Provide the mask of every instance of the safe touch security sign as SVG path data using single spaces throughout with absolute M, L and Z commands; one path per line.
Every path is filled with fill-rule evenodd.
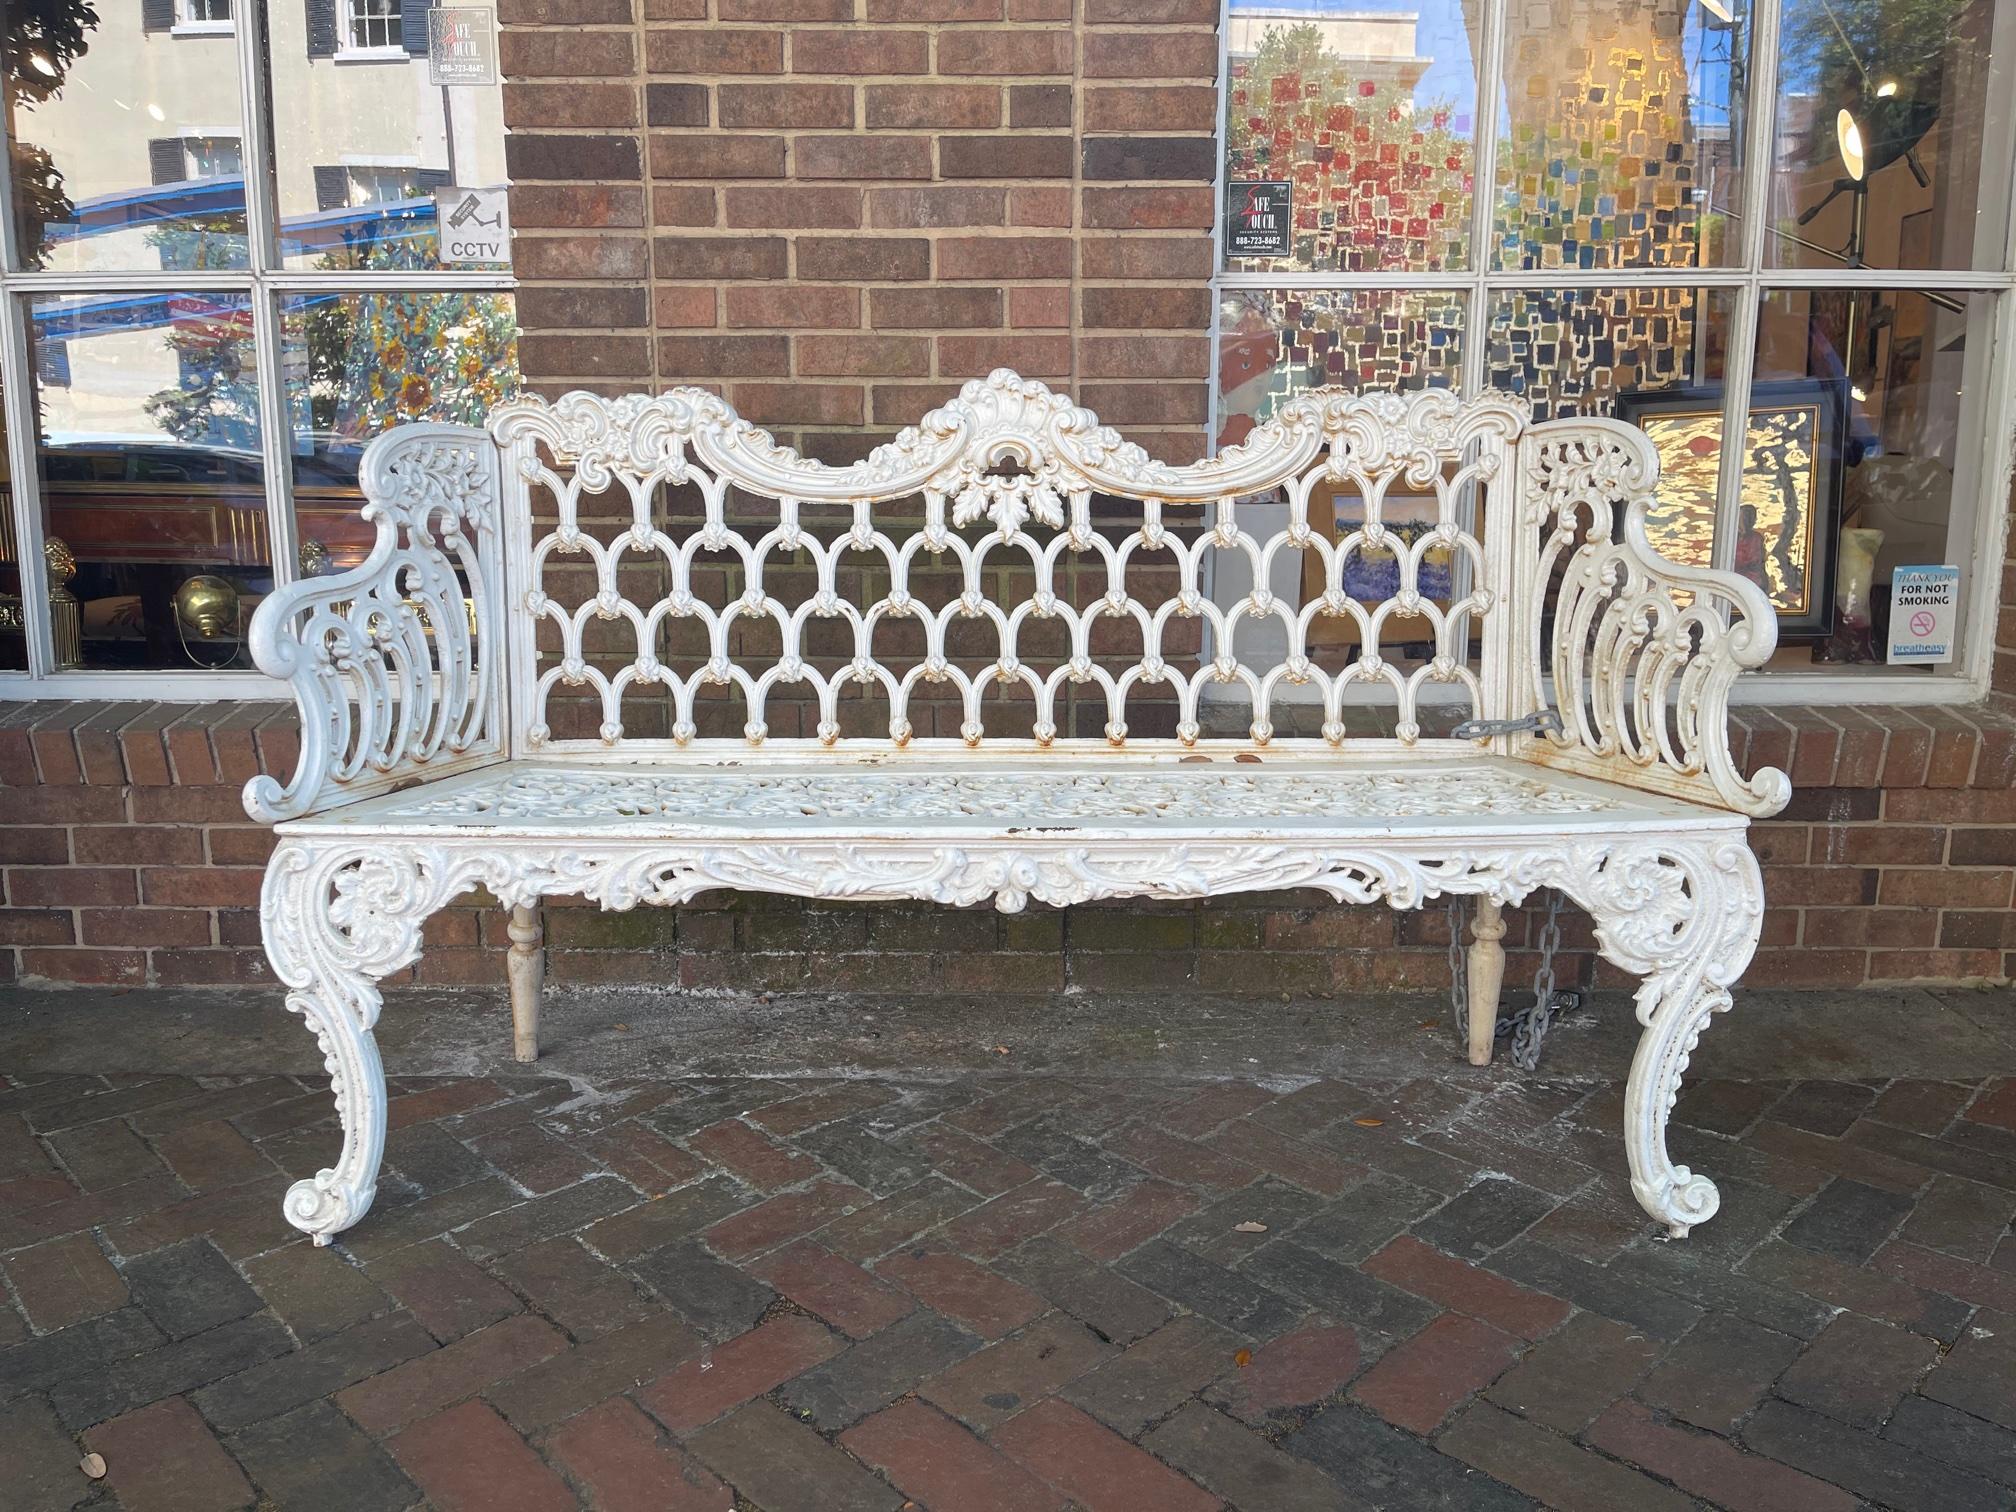
M 429 13 L 429 84 L 444 87 L 492 87 L 498 83 L 496 39 L 493 11 L 487 6 L 434 7 Z
M 1228 257 L 1284 257 L 1290 254 L 1292 187 L 1286 181 L 1246 181 L 1227 184 L 1225 248 Z

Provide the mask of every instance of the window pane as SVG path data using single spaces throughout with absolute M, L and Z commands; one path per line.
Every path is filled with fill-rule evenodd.
M 1650 435 L 1661 460 L 1655 505 L 1648 513 L 1648 534 L 1654 546 L 1672 561 L 1701 566 L 1712 565 L 1721 452 L 1724 363 L 1734 302 L 1733 290 L 1615 287 L 1524 291 L 1500 295 L 1494 306 L 1488 358 L 1490 383 L 1527 397 L 1539 421 L 1576 415 L 1615 418 L 1635 423 Z
M 501 189 L 506 182 L 501 87 L 497 81 L 495 29 L 490 10 L 457 6 L 432 17 L 454 29 L 443 44 L 463 82 L 435 83 L 429 61 L 430 7 L 402 8 L 400 0 L 330 0 L 328 5 L 277 5 L 271 12 L 269 68 L 276 109 L 273 125 L 282 260 L 293 269 L 415 269 L 510 266 L 502 193 L 475 200 L 454 190 Z M 446 253 L 441 232 L 445 219 L 450 229 Z
M 1501 291 L 1493 300 L 1487 359 L 1487 384 L 1526 397 L 1538 421 L 1569 415 L 1630 416 L 1631 407 L 1644 396 L 1682 388 L 1703 389 L 1721 384 L 1733 295 L 1723 289 L 1628 286 Z
M 1236 218 L 1256 181 L 1289 184 L 1291 230 L 1284 256 L 1228 258 L 1232 271 L 1439 271 L 1466 267 L 1477 85 L 1464 8 L 1454 0 L 1411 0 L 1407 3 L 1232 2 L 1228 21 L 1227 212 Z
M 1221 296 L 1219 344 L 1219 446 L 1236 444 L 1284 399 L 1316 387 L 1403 389 L 1456 386 L 1459 382 L 1465 295 L 1454 291 L 1235 290 Z
M 60 598 L 57 617 L 57 665 L 102 669 L 215 669 L 248 667 L 243 635 L 257 601 L 272 586 L 250 299 L 236 294 L 109 293 L 36 299 L 30 305 L 38 426 L 37 456 L 49 539 L 63 544 L 75 570 L 62 589 L 75 600 L 79 633 L 67 646 Z M 52 578 L 61 574 L 66 551 L 52 549 Z
M 1744 479 L 1744 508 L 1755 511 L 1766 581 L 1781 613 L 1781 662 L 1880 662 L 1887 648 L 1890 579 L 1899 566 L 1948 564 L 1955 473 L 1979 453 L 1981 418 L 1966 406 L 1968 345 L 1989 341 L 1992 296 L 1892 291 L 1768 290 L 1760 309 L 1753 415 L 1775 419 L 1777 434 L 1764 446 L 1754 434 Z M 1739 566 L 1747 546 L 1738 540 Z
M 2008 107 L 2006 78 L 1991 101 L 1990 74 L 2009 65 L 1995 50 L 1996 6 L 1992 0 L 1786 0 L 1767 261 L 1785 267 L 1999 268 L 2003 260 L 2015 115 Z M 2004 5 L 2000 30 L 2009 31 L 2010 10 Z
M 292 406 L 291 447 L 298 531 L 304 573 L 344 569 L 360 562 L 371 546 L 374 529 L 359 518 L 358 464 L 364 444 L 390 426 L 422 419 L 481 425 L 490 408 L 517 393 L 518 367 L 513 299 L 510 294 L 290 294 L 282 301 L 283 361 Z
M 213 24 L 192 32 L 174 6 L 102 5 L 94 13 L 81 7 L 10 8 L 9 47 L 31 36 L 27 66 L 9 69 L 9 120 L 13 139 L 17 226 L 25 265 L 53 270 L 174 270 L 242 267 L 248 261 L 237 45 L 233 32 Z
M 1738 256 L 1741 240 L 1730 231 L 1729 211 L 1741 203 L 1738 145 L 1745 108 L 1743 85 L 1749 41 L 1748 13 L 1715 0 L 1508 0 L 1504 106 L 1498 124 L 1498 196 L 1493 230 L 1496 267 L 1547 270 L 1720 265 Z

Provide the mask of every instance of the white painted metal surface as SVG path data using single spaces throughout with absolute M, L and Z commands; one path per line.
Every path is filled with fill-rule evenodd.
M 1193 466 L 1162 465 L 1044 386 L 998 371 L 860 463 L 837 469 L 801 460 L 704 391 L 507 405 L 489 430 L 405 426 L 373 444 L 363 476 L 380 543 L 358 570 L 276 591 L 253 623 L 260 667 L 292 683 L 304 717 L 302 760 L 291 780 L 251 783 L 247 808 L 281 828 L 261 907 L 268 955 L 327 1056 L 345 1134 L 338 1164 L 289 1191 L 288 1218 L 324 1243 L 370 1207 L 384 1135 L 384 1082 L 372 1034 L 384 976 L 415 959 L 428 915 L 479 886 L 513 910 L 511 975 L 520 1055 L 535 1048 L 539 900 L 574 893 L 608 908 L 680 903 L 709 888 L 1002 907 L 1313 886 L 1344 902 L 1414 908 L 1448 892 L 1502 904 L 1556 886 L 1591 912 L 1605 958 L 1640 977 L 1641 1042 L 1628 1087 L 1626 1148 L 1638 1200 L 1677 1235 L 1715 1212 L 1713 1183 L 1669 1161 L 1663 1128 L 1694 1042 L 1754 952 L 1763 906 L 1746 820 L 1784 804 L 1783 773 L 1740 774 L 1727 745 L 1730 684 L 1772 652 L 1776 621 L 1748 581 L 1665 563 L 1644 536 L 1657 462 L 1638 431 L 1603 420 L 1528 426 L 1515 400 L 1317 393 L 1293 400 L 1245 445 Z M 1221 611 L 1198 580 L 1216 552 L 1237 553 L 1265 585 L 1279 556 L 1312 554 L 1322 589 L 1296 608 L 1260 587 Z M 1424 687 L 1454 694 L 1470 718 L 1513 723 L 1542 711 L 1551 677 L 1561 731 L 1496 730 L 1473 740 L 1423 732 Z M 1196 698 L 1207 682 L 1242 690 L 1251 718 L 1236 739 L 1207 731 Z M 1321 690 L 1321 727 L 1293 738 L 1274 729 L 1278 693 L 1299 682 Z M 1287 518 L 1262 536 L 1243 529 L 1241 497 L 1274 492 Z M 1064 720 L 1070 689 L 1097 689 L 1099 733 L 1073 737 Z M 1160 739 L 1129 730 L 1148 688 L 1168 690 Z M 810 733 L 773 736 L 770 711 L 811 696 Z M 1326 489 L 1351 495 L 1362 518 L 1333 541 Z M 1472 975 L 1490 981 L 1500 939 L 1481 930 Z M 1356 597 L 1368 556 L 1384 564 L 1386 597 Z M 1322 616 L 1351 626 L 1344 650 L 1311 631 Z M 1387 736 L 1348 689 L 1382 696 Z M 638 711 L 664 719 L 655 739 L 625 728 Z M 878 631 L 900 620 L 915 632 L 900 651 Z M 1179 653 L 1171 625 L 1203 622 Z M 1042 658 L 1021 637 L 1057 631 Z M 1104 621 L 1130 628 L 1117 654 Z

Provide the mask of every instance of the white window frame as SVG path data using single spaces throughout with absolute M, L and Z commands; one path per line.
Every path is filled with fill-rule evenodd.
M 243 174 L 245 167 L 245 143 L 243 134 L 237 127 L 212 129 L 184 128 L 178 136 L 183 145 L 185 167 L 191 180 L 204 176 L 195 170 L 200 166 L 197 160 L 199 143 L 235 142 L 240 160 L 239 173 Z
M 411 172 L 418 170 L 421 166 L 418 155 L 407 155 L 397 158 L 368 158 L 342 154 L 337 164 L 346 173 L 352 194 L 359 183 L 359 175 Z M 359 201 L 351 199 L 352 207 L 387 202 L 375 201 Z
M 1480 36 L 1469 270 L 1450 273 L 1251 273 L 1226 271 L 1221 238 L 1225 214 L 1231 0 L 1220 0 L 1208 410 L 1210 445 L 1220 433 L 1219 342 L 1224 295 L 1238 289 L 1430 291 L 1461 297 L 1466 305 L 1460 391 L 1472 395 L 1483 388 L 1492 297 L 1508 290 L 1571 287 L 1680 287 L 1734 291 L 1724 377 L 1724 435 L 1742 434 L 1751 385 L 1759 303 L 1766 288 L 1833 288 L 1990 294 L 1993 300 L 1982 354 L 1970 340 L 1969 362 L 1985 365 L 1985 381 L 1966 384 L 1960 434 L 1976 437 L 1977 449 L 1957 456 L 1946 560 L 1961 565 L 1964 601 L 1954 664 L 1929 671 L 1884 668 L 1768 671 L 1738 679 L 1731 701 L 1758 704 L 1969 704 L 1987 697 L 1991 688 L 2016 431 L 2007 418 L 2016 412 L 2016 162 L 2008 165 L 2009 180 L 1980 185 L 1983 220 L 1999 188 L 2006 222 L 1999 269 L 1978 271 L 1771 268 L 1763 265 L 1778 89 L 1780 0 L 1753 0 L 1745 139 L 1744 207 L 1737 266 L 1718 268 L 1498 271 L 1487 266 L 1496 178 L 1506 0 L 1485 0 Z M 1742 449 L 1724 447 L 1713 563 L 1730 568 Z M 2000 0 L 1994 12 L 1994 55 L 2016 61 L 2016 2 Z M 2016 110 L 2016 103 L 1991 83 L 1985 107 L 1991 132 L 1998 112 Z M 1308 691 L 1289 686 L 1276 693 L 1290 702 Z
M 175 19 L 170 28 L 170 34 L 176 36 L 225 36 L 235 32 L 237 12 L 247 0 L 229 0 L 231 14 L 223 19 L 197 17 L 194 13 L 201 0 L 175 0 Z
M 339 7 L 340 42 L 335 56 L 337 61 L 360 62 L 412 61 L 403 41 L 404 3 L 400 0 L 399 10 L 389 17 L 369 16 L 360 13 L 360 7 L 369 0 L 334 0 Z M 393 39 L 384 43 L 364 43 L 357 40 L 359 28 L 380 21 L 388 22 Z
M 234 27 L 242 122 L 209 135 L 238 135 L 245 171 L 249 267 L 225 271 L 52 272 L 23 269 L 14 217 L 0 213 L 0 402 L 3 406 L 29 670 L 0 672 L 0 703 L 30 699 L 154 700 L 186 702 L 290 699 L 288 686 L 253 670 L 210 671 L 152 670 L 136 672 L 55 669 L 47 578 L 30 565 L 41 563 L 45 533 L 29 311 L 35 297 L 113 292 L 214 292 L 245 296 L 252 306 L 271 570 L 276 588 L 298 575 L 290 442 L 293 423 L 282 367 L 281 300 L 295 293 L 512 292 L 517 281 L 510 272 L 431 270 L 308 272 L 287 269 L 280 254 L 272 150 L 272 104 L 265 84 L 265 6 L 237 7 L 252 23 Z M 11 204 L 11 152 L 0 152 L 0 194 Z

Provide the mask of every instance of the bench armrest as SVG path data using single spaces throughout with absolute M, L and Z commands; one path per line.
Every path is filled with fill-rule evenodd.
M 1776 647 L 1778 619 L 1757 585 L 1734 573 L 1681 565 L 1662 556 L 1648 541 L 1647 520 L 1658 478 L 1658 454 L 1642 431 L 1616 420 L 1574 419 L 1536 425 L 1521 444 L 1526 527 L 1539 541 L 1527 595 L 1534 707 L 1548 707 L 1540 675 L 1550 671 L 1562 730 L 1535 739 L 1519 753 L 1534 761 L 1750 815 L 1776 814 L 1790 798 L 1790 779 L 1773 767 L 1743 777 L 1730 747 L 1728 693 L 1740 673 L 1766 664 Z M 1542 643 L 1545 602 L 1556 573 L 1549 643 Z
M 285 784 L 264 774 L 247 783 L 243 802 L 253 818 L 267 824 L 335 807 L 425 776 L 441 776 L 497 760 L 502 750 L 502 565 L 499 475 L 496 448 L 481 430 L 442 424 L 411 424 L 387 430 L 364 451 L 360 469 L 364 518 L 376 523 L 376 540 L 365 562 L 346 572 L 298 581 L 267 596 L 254 615 L 249 632 L 250 651 L 260 670 L 290 683 L 301 715 L 300 760 Z

